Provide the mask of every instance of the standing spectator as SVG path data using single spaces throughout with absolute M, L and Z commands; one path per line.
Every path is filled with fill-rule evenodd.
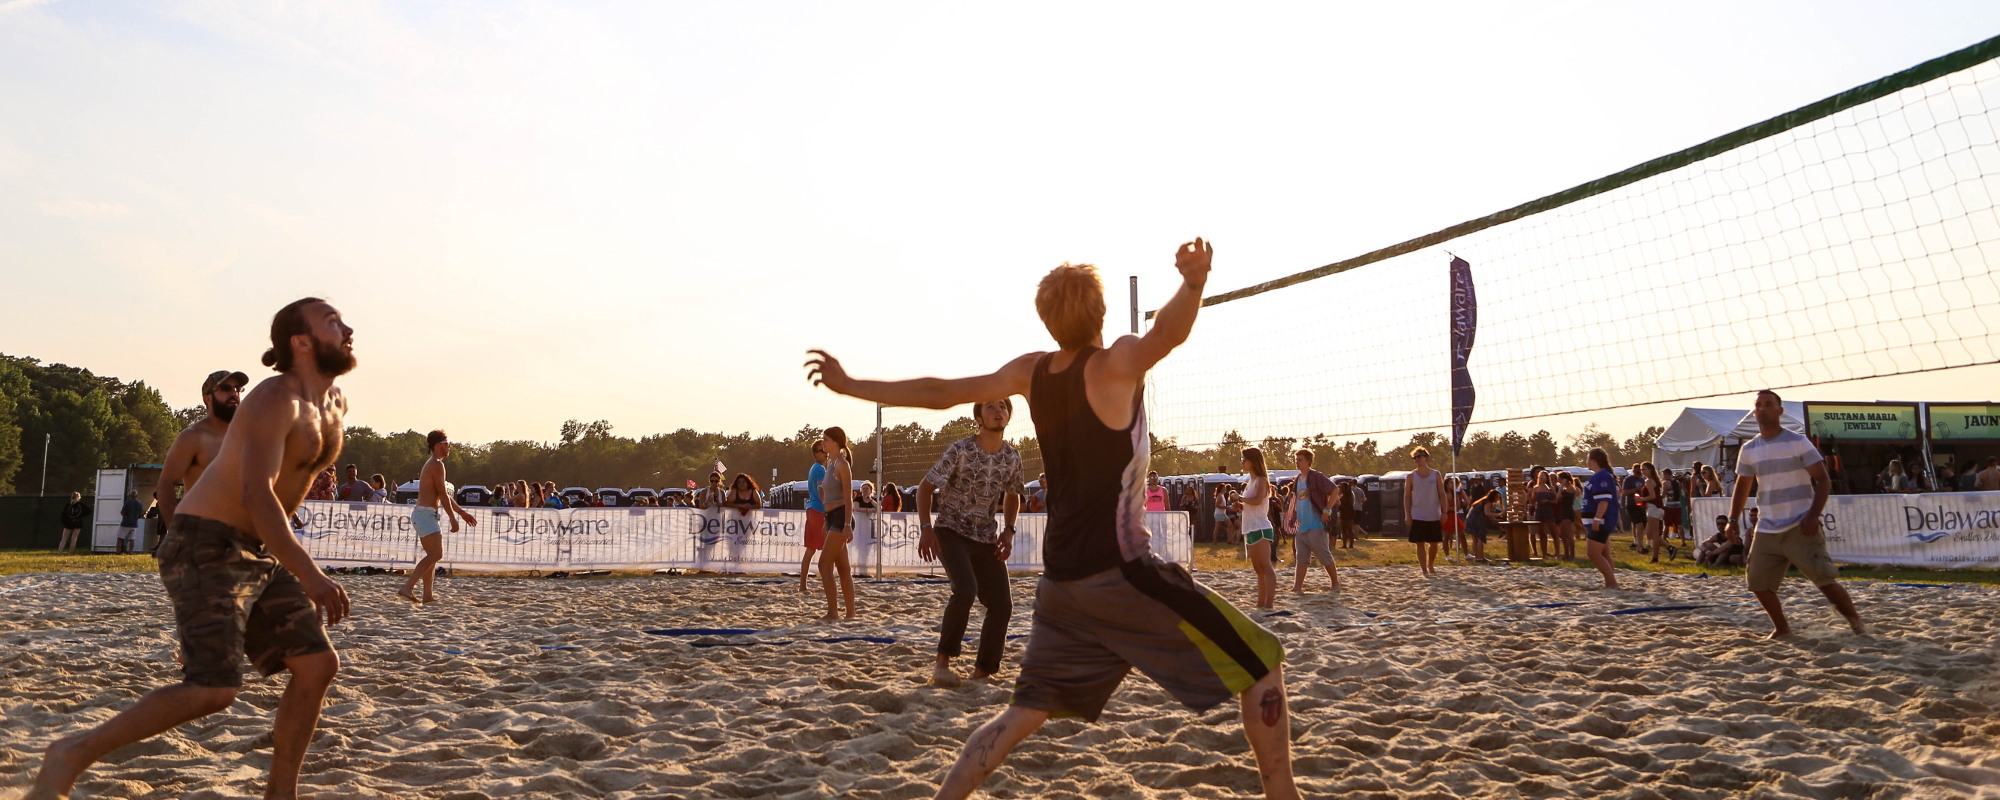
M 1712 465 L 1705 465 L 1702 469 L 1699 479 L 1706 487 L 1704 497 L 1726 497 L 1725 484 L 1721 481 Z
M 701 509 L 720 508 L 723 504 L 724 490 L 722 486 L 723 476 L 721 472 L 712 472 L 707 487 L 695 493 L 695 507 Z
M 855 506 L 857 510 L 866 511 L 873 511 L 877 509 L 877 503 L 875 495 L 875 487 L 871 481 L 864 481 L 855 496 Z
M 1485 554 L 1485 546 L 1492 530 L 1501 521 L 1502 495 L 1497 489 L 1488 491 L 1473 502 L 1466 515 L 1466 527 L 1471 540 L 1473 551 L 1468 561 L 1476 560 L 1482 563 L 1490 563 Z
M 1537 532 L 1531 540 L 1531 554 L 1538 552 L 1543 559 L 1553 558 L 1550 546 L 1555 537 L 1555 529 L 1558 524 L 1558 493 L 1552 470 L 1537 470 L 1531 495 L 1534 509 L 1535 520 L 1540 524 L 1536 526 Z
M 1046 473 L 1039 473 L 1037 481 L 1037 490 L 1030 496 L 1029 505 L 1029 511 L 1033 513 L 1043 513 L 1047 512 L 1048 479 Z
M 1774 626 L 1771 639 L 1790 635 L 1790 629 L 1777 592 L 1788 567 L 1795 567 L 1818 587 L 1857 635 L 1866 632 L 1850 595 L 1838 582 L 1838 570 L 1827 550 L 1821 528 L 1821 514 L 1832 490 L 1824 459 L 1807 437 L 1781 427 L 1782 401 L 1774 391 L 1760 391 L 1752 412 L 1759 426 L 1759 436 L 1742 445 L 1738 462 L 1739 475 L 1729 516 L 1733 519 L 1742 514 L 1753 482 L 1757 485 L 1759 518 L 1751 545 L 1746 574 L 1748 587 L 1767 613 Z
M 335 500 L 336 475 L 333 467 L 329 465 L 315 477 L 313 483 L 306 496 L 306 500 L 330 501 Z
M 1159 472 L 1153 471 L 1148 473 L 1147 486 L 1145 492 L 1145 510 L 1150 511 L 1167 511 L 1167 491 L 1161 484 Z
M 1633 548 L 1642 554 L 1648 552 L 1642 540 L 1645 527 L 1645 513 L 1643 504 L 1640 499 L 1645 483 L 1645 478 L 1640 463 L 1632 463 L 1622 483 L 1620 495 L 1624 513 L 1622 521 L 1633 536 Z
M 1419 447 L 1410 452 L 1416 468 L 1405 477 L 1405 490 L 1403 494 L 1403 514 L 1408 526 L 1408 540 L 1417 546 L 1421 571 L 1427 576 L 1436 574 L 1435 566 L 1442 540 L 1441 513 L 1447 502 L 1441 473 L 1430 468 L 1428 448 Z
M 1670 538 L 1686 538 L 1682 533 L 1683 508 L 1687 501 L 1683 480 L 1672 471 L 1668 470 L 1663 473 L 1663 504 L 1665 511 L 1663 526 Z
M 1976 491 L 2000 491 L 2000 457 L 1988 457 L 1986 468 L 1978 473 L 1975 484 Z
M 894 482 L 884 482 L 880 506 L 880 511 L 884 513 L 899 513 L 902 509 L 902 502 L 901 489 Z
M 61 517 L 62 525 L 62 534 L 57 551 L 61 553 L 73 551 L 78 544 L 82 530 L 85 526 L 89 515 L 89 505 L 83 501 L 80 492 L 72 491 L 69 502 L 64 506 Z
M 1274 610 L 1276 589 L 1272 554 L 1275 547 L 1275 526 L 1271 523 L 1269 513 L 1274 491 L 1269 479 L 1261 449 L 1251 447 L 1242 449 L 1243 465 L 1249 477 L 1241 501 L 1243 528 L 1245 535 L 1245 548 L 1255 571 L 1257 588 L 1256 607 L 1260 610 Z
M 1644 514 L 1647 548 L 1641 551 L 1651 553 L 1651 563 L 1659 563 L 1661 552 L 1666 549 L 1666 540 L 1663 525 L 1665 517 L 1663 502 L 1663 483 L 1655 466 L 1650 462 L 1641 462 L 1640 471 L 1644 478 L 1638 497 Z
M 346 480 L 338 487 L 335 499 L 344 502 L 364 502 L 373 489 L 367 483 L 361 480 L 357 464 L 348 464 L 345 468 L 345 474 Z
M 1939 491 L 1950 492 L 1958 490 L 1957 479 L 1957 474 L 1951 465 L 1947 464 L 1941 467 L 1938 474 Z
M 1557 490 L 1556 511 L 1558 519 L 1556 527 L 1556 544 L 1559 558 L 1572 561 L 1575 557 L 1575 539 L 1579 516 L 1577 505 L 1579 492 L 1575 476 L 1565 471 L 1557 473 Z
M 387 479 L 381 474 L 377 473 L 370 477 L 370 491 L 366 502 L 373 502 L 380 503 L 388 501 L 388 488 Z
M 135 489 L 128 492 L 121 510 L 120 530 L 116 543 L 116 553 L 121 554 L 136 550 L 135 542 L 136 530 L 144 511 Z
M 144 518 L 148 520 L 160 520 L 161 514 L 158 491 L 152 493 Z M 156 539 L 154 547 L 148 552 L 157 558 L 158 544 L 160 540 Z M 143 532 L 139 538 L 139 542 L 143 544 L 144 538 Z M 159 523 L 147 523 L 156 529 Z
M 758 486 L 752 477 L 744 473 L 739 473 L 734 480 L 724 504 L 747 517 L 751 512 L 765 507 L 765 501 Z
M 1881 482 L 1883 488 L 1886 493 L 1899 494 L 1906 494 L 1914 491 L 1914 487 L 1904 469 L 1900 459 L 1891 459 L 1882 477 Z

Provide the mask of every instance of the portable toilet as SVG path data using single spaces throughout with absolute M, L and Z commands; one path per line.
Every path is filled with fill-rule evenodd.
M 420 497 L 420 481 L 412 480 L 396 487 L 394 495 L 394 502 L 401 504 L 415 504 Z
M 491 506 L 494 501 L 493 493 L 486 487 L 482 485 L 467 485 L 459 489 L 455 498 L 459 505 L 470 507 Z
M 1378 479 L 1380 534 L 1392 537 L 1407 537 L 1408 533 L 1407 521 L 1403 516 L 1404 494 L 1407 482 L 1408 472 L 1399 470 L 1381 475 Z
M 582 487 L 573 487 L 564 488 L 561 493 L 566 507 L 574 507 L 581 501 L 585 501 L 594 494 L 589 490 Z
M 637 505 L 642 498 L 649 499 L 657 499 L 657 493 L 652 489 L 644 487 L 635 487 L 627 490 L 626 495 L 628 499 L 627 505 Z
M 613 487 L 599 488 L 595 493 L 605 507 L 618 507 L 629 506 L 630 502 L 624 490 Z
M 1381 476 L 1373 474 L 1363 474 L 1354 479 L 1363 496 L 1364 501 L 1359 523 L 1365 532 L 1372 534 L 1381 533 L 1383 525 L 1383 505 Z
M 89 544 L 92 552 L 116 552 L 122 519 L 122 511 L 128 490 L 137 492 L 142 511 L 151 507 L 163 468 L 161 464 L 136 464 L 123 468 L 101 469 L 97 471 Z M 149 520 L 142 517 L 139 522 L 136 546 L 142 551 L 151 551 L 164 531 L 158 520 Z

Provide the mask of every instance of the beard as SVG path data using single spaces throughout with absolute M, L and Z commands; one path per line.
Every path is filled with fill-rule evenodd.
M 341 376 L 352 370 L 356 365 L 357 361 L 354 355 L 337 344 L 328 344 L 313 336 L 314 350 L 314 362 L 317 369 L 324 376 L 330 378 Z
M 233 404 L 217 404 L 213 408 L 210 414 L 225 423 L 231 422 L 238 405 Z

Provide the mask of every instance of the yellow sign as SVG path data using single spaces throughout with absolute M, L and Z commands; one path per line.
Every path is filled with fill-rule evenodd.
M 1983 404 L 1979 405 L 1930 405 L 1929 411 L 1933 441 L 1958 440 L 1991 440 L 2000 439 L 2000 405 Z
M 1916 406 L 1876 405 L 1821 405 L 1808 403 L 1805 407 L 1807 433 L 1816 437 L 1840 440 L 1866 439 L 1879 440 L 1912 440 L 1918 437 L 1917 412 Z

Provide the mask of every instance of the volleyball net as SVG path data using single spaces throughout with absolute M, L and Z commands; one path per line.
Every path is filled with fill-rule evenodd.
M 1453 414 L 1452 260 L 1464 259 L 1472 279 L 1463 299 L 1476 303 L 1476 335 L 1463 363 L 1477 395 L 1469 421 L 1479 426 L 2000 362 L 2000 135 L 2000 36 L 1705 142 L 1525 204 L 1348 259 L 1207 298 L 1191 339 L 1150 373 L 1147 400 L 1157 468 L 1168 474 L 1209 471 L 1239 444 L 1335 449 L 1362 437 L 1408 434 L 1448 443 Z M 884 476 L 904 487 L 916 482 L 950 442 L 972 433 L 969 407 L 944 411 L 885 408 Z M 1022 404 L 1009 440 L 1033 435 Z M 1023 451 L 1030 480 L 1039 469 L 1039 451 Z
M 1208 298 L 1191 340 L 1153 370 L 1149 395 L 1153 431 L 1188 448 L 1272 437 L 1341 437 L 1448 430 L 1452 419 L 1449 262 L 1468 261 L 1476 298 L 1476 338 L 1466 365 L 1478 393 L 1473 422 L 1487 424 L 1992 363 L 2000 359 L 2000 218 L 1994 205 L 2000 196 L 2000 38 L 1995 38 L 1676 153 L 1529 203 L 1343 261 Z

